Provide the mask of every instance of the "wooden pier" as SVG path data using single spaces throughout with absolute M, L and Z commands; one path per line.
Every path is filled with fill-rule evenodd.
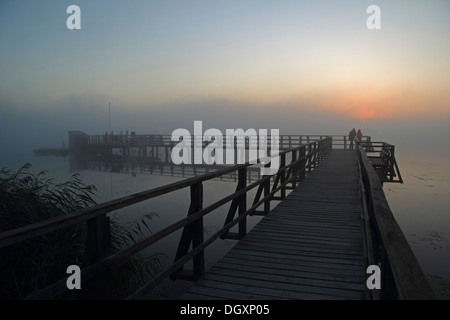
M 187 177 L 188 176 L 206 174 L 210 171 L 223 168 L 223 165 L 174 165 L 170 156 L 172 148 L 177 144 L 169 135 L 149 134 L 138 134 L 134 132 L 123 134 L 88 135 L 79 131 L 69 131 L 69 146 L 71 171 L 88 169 L 92 170 L 122 172 L 160 173 L 162 175 L 167 175 Z M 394 145 L 383 142 L 372 142 L 370 136 L 363 136 L 362 144 L 366 153 L 382 182 L 402 182 L 400 171 L 396 162 Z M 333 149 L 349 149 L 353 147 L 346 135 L 279 135 L 279 149 L 284 150 L 310 144 L 327 138 L 333 138 Z M 235 147 L 241 146 L 246 150 L 258 148 L 258 144 L 251 144 L 250 137 L 258 141 L 258 137 L 247 136 L 243 146 L 236 142 Z M 191 136 L 191 140 L 204 148 L 208 143 L 201 137 Z M 227 149 L 224 141 L 223 149 Z
M 182 298 L 189 299 L 364 299 L 366 294 L 366 262 L 363 245 L 363 219 L 356 152 L 352 150 L 333 150 L 323 163 L 303 180 L 301 185 L 291 193 L 267 215 L 215 266 L 197 281 Z
M 151 291 L 170 278 L 194 281 L 192 287 L 180 298 L 187 299 L 435 299 L 435 295 L 394 217 L 385 198 L 382 187 L 383 182 L 402 182 L 394 154 L 394 146 L 383 142 L 358 143 L 355 149 L 348 149 L 345 136 L 306 136 L 287 136 L 282 139 L 279 153 L 270 156 L 279 158 L 280 167 L 275 175 L 249 179 L 250 169 L 256 165 L 248 163 L 229 166 L 153 189 L 116 199 L 66 215 L 0 233 L 0 248 L 14 245 L 71 225 L 85 223 L 87 227 L 86 256 L 91 257 L 81 268 L 82 288 L 88 291 L 81 294 L 80 298 L 110 299 L 111 293 L 110 269 L 137 253 L 179 231 L 181 235 L 173 262 L 128 296 L 128 299 L 145 299 Z M 190 204 L 185 217 L 155 233 L 137 240 L 121 252 L 109 252 L 110 226 L 108 214 L 129 206 L 183 189 L 190 189 Z M 203 182 L 225 177 L 235 174 L 236 190 L 205 207 L 203 201 Z M 205 266 L 205 249 L 214 242 L 224 238 L 237 240 L 236 244 L 223 259 L 208 271 Z M 203 217 L 223 206 L 228 206 L 223 227 L 212 234 L 204 234 Z M 68 292 L 64 275 L 60 280 L 30 295 L 27 299 L 51 299 Z M 368 290 L 366 267 L 377 265 L 381 271 L 381 289 Z M 70 138 L 79 151 L 88 148 L 100 150 L 86 144 L 90 137 L 75 131 Z M 251 230 L 247 230 L 247 219 L 252 215 L 263 215 L 262 220 Z M 90 141 L 101 141 L 101 150 L 112 150 L 98 138 Z M 168 148 L 164 140 L 157 138 L 159 147 Z M 271 201 L 280 201 L 272 211 Z M 140 156 L 145 156 L 145 149 L 142 144 Z M 191 271 L 185 266 L 192 262 Z M 143 137 L 140 141 L 154 141 Z

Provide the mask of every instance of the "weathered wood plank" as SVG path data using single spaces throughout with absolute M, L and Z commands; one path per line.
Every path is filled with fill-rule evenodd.
M 260 222 L 260 227 L 268 229 L 269 228 L 282 228 L 280 231 L 281 233 L 285 231 L 294 231 L 294 232 L 298 230 L 298 234 L 304 229 L 310 229 L 308 228 L 315 229 L 324 230 L 325 232 L 329 232 L 334 233 L 338 235 L 341 233 L 348 233 L 351 235 L 357 232 L 355 227 L 349 226 L 343 226 L 339 228 L 331 223 L 324 224 L 326 223 L 321 224 L 321 221 L 309 221 L 307 220 L 302 223 L 295 223 L 297 224 L 282 221 L 276 222 L 277 221 L 272 222 L 268 221 Z
M 294 272 L 289 270 L 275 269 L 267 269 L 255 267 L 244 266 L 240 265 L 238 270 L 228 269 L 229 264 L 222 266 L 219 263 L 215 268 L 211 270 L 211 273 L 223 275 L 224 274 L 249 279 L 257 279 L 271 281 L 275 281 L 278 283 L 290 283 L 300 285 L 306 285 L 315 286 L 323 288 L 332 288 L 359 291 L 364 291 L 364 287 L 363 282 L 358 283 L 347 281 L 342 281 L 342 278 L 336 277 L 333 279 L 322 277 L 316 273 L 306 272 Z
M 243 260 L 247 257 L 250 259 L 255 259 L 255 257 L 261 257 L 269 261 L 274 260 L 279 262 L 283 260 L 283 263 L 292 263 L 300 265 L 312 266 L 316 266 L 317 268 L 334 269 L 344 270 L 350 272 L 361 272 L 360 264 L 348 263 L 342 263 L 343 261 L 339 261 L 335 259 L 331 259 L 325 260 L 312 257 L 308 257 L 291 255 L 276 253 L 270 253 L 258 251 L 243 250 L 237 249 L 233 249 L 227 256 L 231 254 L 240 254 Z
M 287 256 L 280 264 L 280 259 L 269 255 L 262 255 L 252 254 L 242 255 L 238 252 L 234 251 L 227 255 L 223 260 L 231 260 L 231 259 L 239 261 L 240 264 L 247 264 L 251 265 L 255 264 L 262 265 L 273 265 L 291 270 L 304 271 L 313 271 L 318 273 L 336 275 L 345 275 L 357 277 L 362 275 L 360 273 L 359 267 L 353 268 L 353 269 L 349 267 L 345 268 L 341 268 L 331 267 L 325 264 L 319 264 L 315 261 L 299 260 L 291 259 Z
M 357 290 L 351 290 L 343 288 L 329 287 L 331 285 L 338 286 L 338 282 L 313 280 L 304 278 L 297 278 L 267 274 L 263 274 L 251 272 L 243 272 L 226 269 L 220 269 L 220 270 L 213 268 L 204 278 L 205 280 L 210 279 L 215 279 L 223 282 L 236 283 L 250 286 L 270 288 L 275 288 L 292 292 L 291 298 L 297 299 L 301 298 L 301 293 L 313 293 L 317 294 L 330 295 L 347 298 L 356 298 L 361 296 L 361 292 Z
M 184 294 L 184 299 L 189 300 L 225 300 L 225 298 L 222 298 L 204 294 L 198 293 L 194 293 L 196 292 L 190 293 L 189 292 Z
M 340 235 L 345 238 L 349 238 L 358 237 L 357 233 L 347 228 L 348 229 L 333 228 L 333 226 L 324 226 L 321 228 L 319 224 L 311 224 L 305 223 L 304 225 L 300 226 L 295 229 L 295 227 L 289 226 L 284 227 L 286 228 L 285 232 L 295 232 L 297 229 L 299 234 L 303 229 L 308 229 L 315 232 L 320 232 L 329 233 L 329 235 L 336 235 L 336 236 Z
M 267 235 L 262 236 L 258 235 L 253 235 L 245 240 L 249 241 L 253 241 L 258 242 L 264 241 L 268 243 L 277 244 L 285 244 L 289 246 L 300 248 L 306 247 L 311 248 L 316 248 L 319 250 L 324 250 L 324 252 L 330 251 L 328 252 L 354 252 L 359 255 L 360 251 L 360 246 L 352 245 L 347 245 L 347 243 L 340 243 L 320 241 L 314 240 L 307 238 L 292 238 L 292 239 L 280 237 L 271 237 Z
M 188 293 L 189 295 L 198 294 L 205 295 L 211 297 L 211 299 L 216 299 L 239 300 L 270 300 L 276 298 L 275 296 L 271 296 L 256 294 L 257 291 L 255 290 L 249 293 L 243 290 L 239 291 L 228 285 L 226 289 L 220 286 L 220 282 L 209 281 L 207 286 L 199 285 L 189 290 Z
M 332 269 L 327 273 L 319 272 L 314 268 L 302 268 L 295 265 L 291 265 L 283 263 L 279 263 L 263 261 L 255 261 L 248 259 L 236 259 L 227 257 L 217 264 L 218 268 L 223 265 L 226 266 L 234 265 L 238 270 L 244 270 L 265 273 L 272 273 L 282 275 L 286 275 L 306 277 L 313 279 L 320 279 L 334 281 L 336 280 L 344 282 L 355 283 L 360 287 L 365 278 L 360 273 L 348 275 L 342 274 L 337 274 L 331 271 Z
M 326 256 L 347 257 L 354 258 L 353 255 L 359 256 L 360 252 L 359 248 L 354 249 L 350 248 L 339 249 L 339 248 L 321 245 L 314 245 L 306 244 L 299 242 L 298 243 L 292 242 L 278 241 L 275 239 L 264 239 L 262 244 L 258 239 L 254 240 L 253 238 L 247 238 L 246 242 L 249 246 L 256 247 L 272 248 L 276 250 L 281 250 L 277 252 L 290 252 L 290 254 L 297 254 L 303 252 L 312 252 L 316 253 L 321 256 Z
M 302 220 L 292 219 L 288 219 L 284 220 L 279 218 L 275 219 L 267 220 L 260 223 L 261 228 L 282 227 L 283 229 L 279 230 L 281 234 L 285 230 L 296 230 L 296 228 L 301 228 L 318 226 L 320 228 L 336 230 L 338 233 L 342 228 L 345 231 L 357 233 L 359 231 L 361 224 L 359 219 L 350 216 L 346 219 L 352 219 L 356 221 L 350 222 L 335 220 L 337 221 L 331 221 L 327 219 L 319 219 L 315 220 L 310 217 L 306 217 L 306 218 Z
M 260 239 L 260 241 L 265 239 L 270 240 L 278 240 L 287 242 L 287 241 L 295 243 L 307 243 L 313 245 L 319 245 L 335 247 L 345 248 L 360 248 L 361 244 L 357 242 L 353 242 L 343 241 L 340 239 L 325 239 L 314 234 L 309 236 L 302 234 L 293 236 L 288 234 L 282 233 L 278 234 L 274 233 L 264 232 L 264 234 L 258 234 L 254 233 L 251 235 L 252 239 Z
M 330 295 L 297 291 L 291 291 L 284 288 L 277 288 L 276 286 L 266 287 L 262 287 L 260 282 L 256 281 L 246 280 L 245 284 L 239 283 L 240 279 L 229 280 L 225 282 L 209 279 L 206 281 L 200 280 L 197 286 L 187 293 L 189 298 L 189 294 L 195 297 L 194 293 L 197 294 L 208 294 L 215 297 L 225 299 L 244 299 L 248 300 L 252 299 L 271 300 L 275 300 L 292 299 L 292 294 L 295 294 L 303 299 L 318 299 L 322 300 L 339 299 L 336 295 Z M 219 278 L 222 280 L 225 278 Z
M 249 250 L 253 250 L 270 253 L 278 253 L 302 256 L 306 258 L 315 258 L 319 261 L 325 261 L 329 263 L 337 263 L 352 264 L 363 265 L 363 257 L 327 253 L 325 254 L 311 250 L 313 251 L 303 250 L 292 250 L 286 249 L 282 247 L 270 246 L 269 245 L 265 246 L 257 246 L 252 244 L 248 245 L 246 243 L 238 244 L 239 248 L 243 248 Z

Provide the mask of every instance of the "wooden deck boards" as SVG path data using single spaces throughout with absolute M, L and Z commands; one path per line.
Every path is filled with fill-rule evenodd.
M 333 150 L 327 158 L 294 190 L 252 229 L 245 238 L 238 242 L 222 260 L 213 267 L 183 295 L 183 299 L 365 299 L 365 266 L 362 243 L 362 224 L 357 162 L 355 152 L 347 150 Z

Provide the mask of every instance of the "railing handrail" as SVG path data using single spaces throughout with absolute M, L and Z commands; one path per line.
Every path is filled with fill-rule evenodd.
M 285 140 L 289 140 L 289 137 L 293 141 L 297 140 L 301 141 L 306 140 L 309 144 L 309 140 L 316 141 L 329 137 L 333 138 L 333 142 L 341 142 L 349 139 L 347 135 L 311 134 L 303 135 L 297 134 L 280 134 L 280 143 Z M 167 147 L 176 142 L 171 140 L 172 136 L 165 134 L 136 134 L 132 136 L 129 134 L 127 136 L 115 133 L 112 135 L 108 134 L 107 136 L 115 138 L 123 138 L 128 137 L 127 143 L 131 143 L 132 141 L 141 140 L 142 142 L 142 138 L 152 138 L 156 137 L 160 138 L 159 142 L 163 142 Z M 99 138 L 98 140 L 92 139 L 89 140 L 88 144 L 96 145 L 97 144 L 106 144 L 102 141 L 106 134 L 97 134 L 95 135 L 85 135 L 89 138 Z M 205 142 L 202 135 L 195 136 L 191 135 L 192 141 L 202 140 L 201 141 Z M 261 139 L 265 136 L 253 135 L 244 135 L 245 138 L 254 138 Z M 113 145 L 112 140 L 108 140 L 108 144 Z M 266 139 L 268 140 L 271 137 L 267 135 Z M 223 140 L 225 143 L 226 139 L 225 135 Z M 369 136 L 363 136 L 363 138 L 367 138 Z
M 371 164 L 362 146 L 359 144 L 357 149 L 362 173 L 362 177 L 364 185 L 366 204 L 370 221 L 370 225 L 373 243 L 374 261 L 380 265 L 383 280 L 381 286 L 381 298 L 417 300 L 436 299 L 435 295 L 425 275 L 394 216 L 390 209 L 384 193 L 380 179 Z

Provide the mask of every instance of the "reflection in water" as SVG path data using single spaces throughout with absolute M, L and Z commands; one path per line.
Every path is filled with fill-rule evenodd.
M 81 170 L 109 172 L 114 173 L 131 174 L 134 178 L 139 174 L 146 174 L 184 178 L 199 176 L 228 167 L 227 165 L 189 165 L 187 164 L 175 165 L 168 159 L 162 159 L 158 156 L 153 157 L 143 156 L 125 156 L 118 154 L 100 155 L 102 154 L 88 155 L 73 154 L 70 158 L 70 170 L 76 172 Z M 247 169 L 248 182 L 253 182 L 259 180 L 259 167 L 253 166 Z M 237 182 L 238 178 L 237 172 L 233 172 L 221 176 L 216 180 Z

